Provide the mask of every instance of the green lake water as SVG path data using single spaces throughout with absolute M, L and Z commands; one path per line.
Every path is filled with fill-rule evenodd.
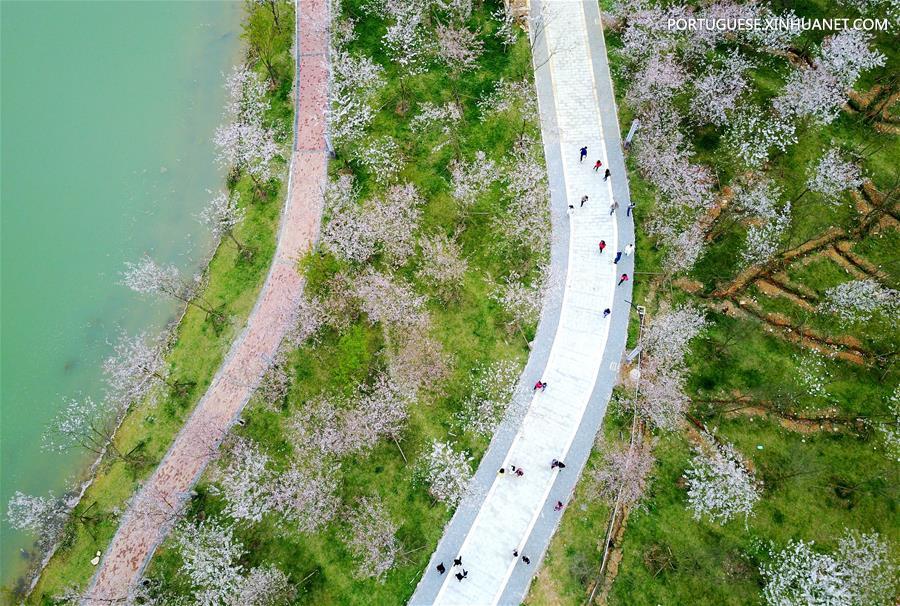
M 239 25 L 243 9 L 240 2 L 78 1 L 56 2 L 21 2 L 2 0 L 0 4 L 0 285 L 0 512 L 17 489 L 31 494 L 62 493 L 86 459 L 77 453 L 51 454 L 41 450 L 41 434 L 66 397 L 81 394 L 102 398 L 103 385 L 100 367 L 119 331 L 157 330 L 178 311 L 173 304 L 140 298 L 118 284 L 124 261 L 137 259 L 145 252 L 186 269 L 195 269 L 210 249 L 210 238 L 195 217 L 223 181 L 210 138 L 221 119 L 224 101 L 223 76 L 240 57 Z M 13 531 L 0 521 L 2 583 L 7 586 L 23 571 L 22 549 L 30 546 L 29 538 Z

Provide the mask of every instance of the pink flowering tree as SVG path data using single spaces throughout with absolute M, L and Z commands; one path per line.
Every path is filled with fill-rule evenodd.
M 604 455 L 604 462 L 590 473 L 591 492 L 597 497 L 611 504 L 618 500 L 625 509 L 637 504 L 643 497 L 647 486 L 647 479 L 654 466 L 655 461 L 650 443 L 638 440 L 633 444 L 619 444 L 608 448 Z
M 456 507 L 463 498 L 472 475 L 471 467 L 472 459 L 466 451 L 456 451 L 451 443 L 433 440 L 430 449 L 420 460 L 418 473 L 421 478 L 428 486 L 429 492 L 433 498 L 451 508 Z
M 506 189 L 506 208 L 504 213 L 495 220 L 494 224 L 498 232 L 504 236 L 508 242 L 534 255 L 546 254 L 549 247 L 549 189 L 546 170 L 542 160 L 537 154 L 535 143 L 527 138 L 514 148 L 504 178 Z
M 444 234 L 436 234 L 419 238 L 419 243 L 421 260 L 419 269 L 416 274 L 418 278 L 438 291 L 441 296 L 445 299 L 462 285 L 468 266 L 455 239 L 449 237 Z
M 717 63 L 709 64 L 700 78 L 693 81 L 694 93 L 691 103 L 692 117 L 699 123 L 710 123 L 720 127 L 725 126 L 730 113 L 736 106 L 738 100 L 750 87 L 746 73 L 753 67 L 753 63 L 745 55 L 733 49 Z
M 240 242 L 234 235 L 234 231 L 245 219 L 246 211 L 238 205 L 239 194 L 229 195 L 224 192 L 221 192 L 213 198 L 200 214 L 200 221 L 209 228 L 216 242 L 226 237 L 230 239 L 238 249 L 241 255 L 249 259 L 252 255 L 252 250 Z
M 745 248 L 742 252 L 742 259 L 746 265 L 761 265 L 774 256 L 780 248 L 781 243 L 788 231 L 791 221 L 791 202 L 786 202 L 781 208 L 772 210 L 771 214 L 751 224 L 747 232 Z
M 437 41 L 436 56 L 438 61 L 449 68 L 452 79 L 457 80 L 463 73 L 476 69 L 478 60 L 483 50 L 483 44 L 476 33 L 464 27 L 445 26 L 440 24 L 436 28 Z
M 371 578 L 383 582 L 385 574 L 393 567 L 400 551 L 400 545 L 396 537 L 397 526 L 390 518 L 380 498 L 376 497 L 361 497 L 347 516 L 348 529 L 345 535 L 345 541 L 357 564 L 356 574 L 357 578 Z
M 371 323 L 381 322 L 390 325 L 411 327 L 423 323 L 425 319 L 425 297 L 417 295 L 411 287 L 384 274 L 370 269 L 356 278 L 355 285 L 355 294 L 368 318 Z
M 761 485 L 754 477 L 742 460 L 740 455 L 730 443 L 717 441 L 713 436 L 703 435 L 703 443 L 695 449 L 695 455 L 685 473 L 688 495 L 688 506 L 693 512 L 695 519 L 707 518 L 714 522 L 725 523 L 738 516 L 744 517 L 746 523 L 755 505 L 761 499 Z
M 397 342 L 394 350 L 389 352 L 387 372 L 392 386 L 407 400 L 413 401 L 419 398 L 421 392 L 436 392 L 449 377 L 453 366 L 453 360 L 446 352 L 438 340 L 428 335 L 427 331 L 423 327 L 412 331 L 401 330 L 400 338 L 391 340 Z

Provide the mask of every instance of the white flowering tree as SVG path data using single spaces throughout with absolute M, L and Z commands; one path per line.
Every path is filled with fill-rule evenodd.
M 468 266 L 455 239 L 442 234 L 419 237 L 419 243 L 421 260 L 419 269 L 416 274 L 419 279 L 436 289 L 444 298 L 462 285 Z
M 330 102 L 328 108 L 328 120 L 330 134 L 336 145 L 344 145 L 360 140 L 374 117 L 375 111 L 374 102 L 384 83 L 383 68 L 367 57 L 354 55 L 340 49 L 334 53 L 331 59 Z
M 389 517 L 380 497 L 361 497 L 347 518 L 349 528 L 345 536 L 345 541 L 357 564 L 356 576 L 360 578 L 373 578 L 382 582 L 386 573 L 393 567 L 400 550 L 400 545 L 396 537 L 397 526 Z
M 152 395 L 154 387 L 165 385 L 171 388 L 181 390 L 186 385 L 170 381 L 168 368 L 164 358 L 167 345 L 164 336 L 151 337 L 146 332 L 131 337 L 123 332 L 114 348 L 114 353 L 102 364 L 109 388 L 109 397 L 123 409 Z
M 536 154 L 534 142 L 525 137 L 513 151 L 511 161 L 504 175 L 507 203 L 505 211 L 494 223 L 498 232 L 506 237 L 508 241 L 532 254 L 544 254 L 549 247 L 550 230 L 549 221 L 549 190 L 546 169 L 541 159 Z
M 820 306 L 821 310 L 838 316 L 845 323 L 858 323 L 867 322 L 877 315 L 886 317 L 895 323 L 900 311 L 900 291 L 888 288 L 871 279 L 846 282 L 826 290 L 824 301 Z
M 670 53 L 659 54 L 655 53 L 646 60 L 641 68 L 633 74 L 626 95 L 628 102 L 638 109 L 651 104 L 669 102 L 687 83 L 687 72 L 680 64 L 674 55 Z
M 484 437 L 492 436 L 512 401 L 521 369 L 520 364 L 513 360 L 500 360 L 487 365 L 478 366 L 472 373 L 475 378 L 471 392 L 463 403 L 462 409 L 457 416 L 460 426 L 465 430 Z
M 483 51 L 483 44 L 476 33 L 464 27 L 445 26 L 439 23 L 436 30 L 437 40 L 436 56 L 439 62 L 447 66 L 454 81 L 458 79 L 462 74 L 477 68 L 477 61 Z
M 181 573 L 185 575 L 194 589 L 194 597 L 198 603 L 212 605 L 226 604 L 229 597 L 238 593 L 244 572 L 244 568 L 239 562 L 246 552 L 242 544 L 235 539 L 232 528 L 212 519 L 199 522 L 187 522 L 180 525 L 174 535 L 175 543 L 182 558 Z
M 462 117 L 462 108 L 455 102 L 449 102 L 442 105 L 437 105 L 429 102 L 425 102 L 419 105 L 419 113 L 410 120 L 410 129 L 414 132 L 427 132 L 439 128 L 441 136 L 437 144 L 432 147 L 432 153 L 436 153 L 451 142 L 458 156 L 459 150 L 458 138 L 459 132 L 457 125 Z
M 792 541 L 782 550 L 770 554 L 770 561 L 762 565 L 761 571 L 766 580 L 763 592 L 764 601 L 771 606 L 823 606 L 856 605 L 887 606 L 892 604 L 898 584 L 896 563 L 892 559 L 889 546 L 875 533 L 868 535 L 849 530 L 840 541 L 837 552 L 832 554 L 822 552 L 815 549 L 814 542 Z
M 538 112 L 537 97 L 534 82 L 527 80 L 512 81 L 501 78 L 495 82 L 492 90 L 480 98 L 477 103 L 481 116 L 481 121 L 503 114 L 516 114 L 531 122 L 537 118 Z
M 536 275 L 532 278 L 531 283 L 524 282 L 518 274 L 514 273 L 504 278 L 503 283 L 491 294 L 491 298 L 500 304 L 507 312 L 520 333 L 524 336 L 523 327 L 531 325 L 537 322 L 550 282 L 545 273 L 550 270 L 545 266 L 541 266 Z
M 650 444 L 639 440 L 632 444 L 625 443 L 610 447 L 604 455 L 604 462 L 590 473 L 591 490 L 598 497 L 609 503 L 613 503 L 618 499 L 623 508 L 627 508 L 636 504 L 642 499 L 646 489 L 648 477 L 653 468 L 655 461 Z
M 848 190 L 858 188 L 863 182 L 860 169 L 856 163 L 846 160 L 838 148 L 830 148 L 825 152 L 820 160 L 815 165 L 809 176 L 807 183 L 807 189 L 820 194 L 830 202 L 836 204 L 840 202 L 840 194 Z
M 399 0 L 388 0 L 382 4 L 381 16 L 391 20 L 382 39 L 384 48 L 391 60 L 401 68 L 401 89 L 405 86 L 406 77 L 422 73 L 426 69 L 432 41 L 425 23 L 425 13 L 428 3 L 418 0 L 413 1 Z
M 222 314 L 211 306 L 207 301 L 198 295 L 199 280 L 185 280 L 175 265 L 162 266 L 148 256 L 144 256 L 138 263 L 126 262 L 121 284 L 140 294 L 148 294 L 173 298 L 186 304 L 196 307 L 218 322 L 224 321 Z
M 748 91 L 750 85 L 747 78 L 747 71 L 753 67 L 753 62 L 737 50 L 733 50 L 716 63 L 708 65 L 703 74 L 693 82 L 694 94 L 691 103 L 692 116 L 700 123 L 710 123 L 720 127 L 727 123 L 729 114 L 736 106 L 741 95 Z
M 393 182 L 402 167 L 403 163 L 398 145 L 392 137 L 387 135 L 369 139 L 362 144 L 357 159 L 367 170 L 377 183 L 383 185 Z
M 252 250 L 240 242 L 234 235 L 234 230 L 244 221 L 246 214 L 245 209 L 241 208 L 238 203 L 239 194 L 231 195 L 221 192 L 213 198 L 199 215 L 200 221 L 209 228 L 214 238 L 218 241 L 226 237 L 232 241 L 244 257 L 248 258 L 252 257 Z
M 246 172 L 252 179 L 260 196 L 264 198 L 263 184 L 271 178 L 274 161 L 280 156 L 280 151 L 275 139 L 273 130 L 265 125 L 265 114 L 269 109 L 265 85 L 247 65 L 237 65 L 226 81 L 226 88 L 229 98 L 226 108 L 228 123 L 217 128 L 213 140 L 219 150 L 218 160 L 222 165 Z
M 289 369 L 289 365 L 284 347 L 282 345 L 273 357 L 266 360 L 267 364 L 266 371 L 256 390 L 256 395 L 266 404 L 274 408 L 286 398 L 292 379 Z
M 746 265 L 761 265 L 774 256 L 779 250 L 782 240 L 787 233 L 791 222 L 791 203 L 787 202 L 779 209 L 774 209 L 770 215 L 751 224 L 748 228 L 745 247 L 742 253 L 742 259 Z
M 66 399 L 64 404 L 49 425 L 43 437 L 43 446 L 47 451 L 63 452 L 74 449 L 82 449 L 97 455 L 108 453 L 118 458 L 125 458 L 112 441 L 118 419 L 123 410 L 107 400 L 97 401 L 88 396 L 84 396 L 79 399 L 71 398 Z
M 315 532 L 336 516 L 341 501 L 337 495 L 338 483 L 336 472 L 339 466 L 331 463 L 320 465 L 310 464 L 306 466 L 294 465 L 283 472 L 275 474 L 269 485 L 268 501 L 273 511 L 277 512 L 303 532 Z
M 452 508 L 458 505 L 465 493 L 472 475 L 471 468 L 472 458 L 466 451 L 456 451 L 451 443 L 433 440 L 429 451 L 423 457 L 420 462 L 420 473 L 423 480 L 429 487 L 429 493 L 438 501 Z
M 491 188 L 493 184 L 501 178 L 501 173 L 496 163 L 487 157 L 485 153 L 479 150 L 471 162 L 464 162 L 457 160 L 451 161 L 449 168 L 451 179 L 452 195 L 462 210 L 467 210 L 476 203 L 477 199 Z
M 735 108 L 725 134 L 726 147 L 747 167 L 757 168 L 766 163 L 774 149 L 784 152 L 797 141 L 796 126 L 790 116 L 764 111 L 757 106 L 749 103 Z
M 714 437 L 703 434 L 703 443 L 695 449 L 695 453 L 690 466 L 685 472 L 688 494 L 688 504 L 696 519 L 707 518 L 714 522 L 725 523 L 738 516 L 743 516 L 746 522 L 754 507 L 761 497 L 761 485 L 747 468 L 735 448 L 730 443 L 717 441 Z
M 811 68 L 801 68 L 791 74 L 782 92 L 772 103 L 780 114 L 787 116 L 808 117 L 821 124 L 829 124 L 834 121 L 847 97 L 848 90 L 852 89 L 862 72 L 883 65 L 886 59 L 879 51 L 868 48 L 872 35 L 858 29 L 846 29 L 825 39 L 820 50 L 820 56 L 815 59 Z
M 644 349 L 652 357 L 663 362 L 665 366 L 676 367 L 681 365 L 687 353 L 690 342 L 697 337 L 707 324 L 704 313 L 694 305 L 688 304 L 673 309 L 665 307 L 649 322 L 642 339 Z
M 269 510 L 268 495 L 268 485 L 271 475 L 268 469 L 270 459 L 253 441 L 236 437 L 226 452 L 223 465 L 216 477 L 217 483 L 226 502 L 223 512 L 234 520 L 245 520 L 258 523 Z

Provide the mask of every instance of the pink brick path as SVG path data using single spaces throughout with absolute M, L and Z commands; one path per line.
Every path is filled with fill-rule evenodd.
M 304 283 L 297 270 L 297 261 L 313 244 L 318 234 L 322 208 L 322 195 L 327 163 L 325 110 L 327 99 L 328 71 L 326 23 L 328 18 L 326 0 L 297 0 L 298 65 L 296 138 L 292 155 L 287 199 L 283 210 L 277 248 L 269 274 L 244 330 L 235 342 L 213 381 L 154 474 L 139 491 L 126 513 L 98 568 L 91 587 L 84 599 L 84 604 L 109 604 L 125 597 L 170 529 L 174 515 L 214 454 L 220 438 L 227 432 L 249 399 L 289 327 L 289 310 L 301 295 Z

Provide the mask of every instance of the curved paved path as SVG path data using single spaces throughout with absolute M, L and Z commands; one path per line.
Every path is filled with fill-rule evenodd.
M 273 357 L 291 321 L 290 311 L 301 295 L 304 283 L 297 269 L 298 260 L 312 245 L 318 236 L 322 207 L 322 188 L 326 176 L 327 154 L 324 110 L 327 100 L 328 69 L 326 24 L 328 17 L 327 0 L 303 0 L 297 3 L 296 44 L 296 118 L 287 196 L 282 213 L 276 251 L 269 273 L 243 331 L 234 343 L 210 386 L 154 473 L 135 496 L 101 562 L 84 600 L 84 604 L 106 604 L 120 602 L 139 578 L 160 542 L 165 538 L 174 517 L 215 452 L 220 440 L 236 420 L 266 370 L 266 361 Z
M 552 273 L 565 276 L 564 287 L 555 293 L 543 310 L 531 356 L 518 386 L 528 394 L 537 379 L 548 382 L 546 392 L 534 394 L 520 423 L 508 422 L 498 430 L 475 476 L 476 497 L 458 507 L 409 604 L 434 604 L 468 606 L 521 603 L 562 515 L 553 509 L 557 501 L 567 502 L 586 461 L 614 385 L 625 344 L 632 282 L 616 285 L 621 272 L 633 276 L 633 256 L 624 256 L 617 266 L 612 263 L 617 250 L 634 241 L 632 220 L 626 216 L 629 194 L 597 0 L 531 0 L 532 12 L 547 6 L 547 23 L 536 42 L 534 65 L 551 193 L 553 228 Z M 598 158 L 613 171 L 607 182 L 591 168 Z M 469 576 L 458 582 L 451 562 L 459 555 Z M 564 471 L 550 470 L 554 457 L 567 463 Z M 508 472 L 511 464 L 524 468 L 524 476 L 518 478 Z M 579 147 L 588 145 L 588 158 L 579 163 Z M 530 558 L 530 565 L 513 556 L 513 549 Z M 620 210 L 610 216 L 610 201 L 617 200 Z M 442 561 L 449 571 L 441 576 L 435 568 Z M 577 207 L 572 217 L 565 216 L 568 203 Z M 591 198 L 583 209 L 578 204 L 585 193 Z M 597 245 L 601 239 L 608 243 L 602 255 Z M 602 316 L 605 307 L 613 311 L 607 319 Z M 499 467 L 507 467 L 507 474 L 497 475 Z

